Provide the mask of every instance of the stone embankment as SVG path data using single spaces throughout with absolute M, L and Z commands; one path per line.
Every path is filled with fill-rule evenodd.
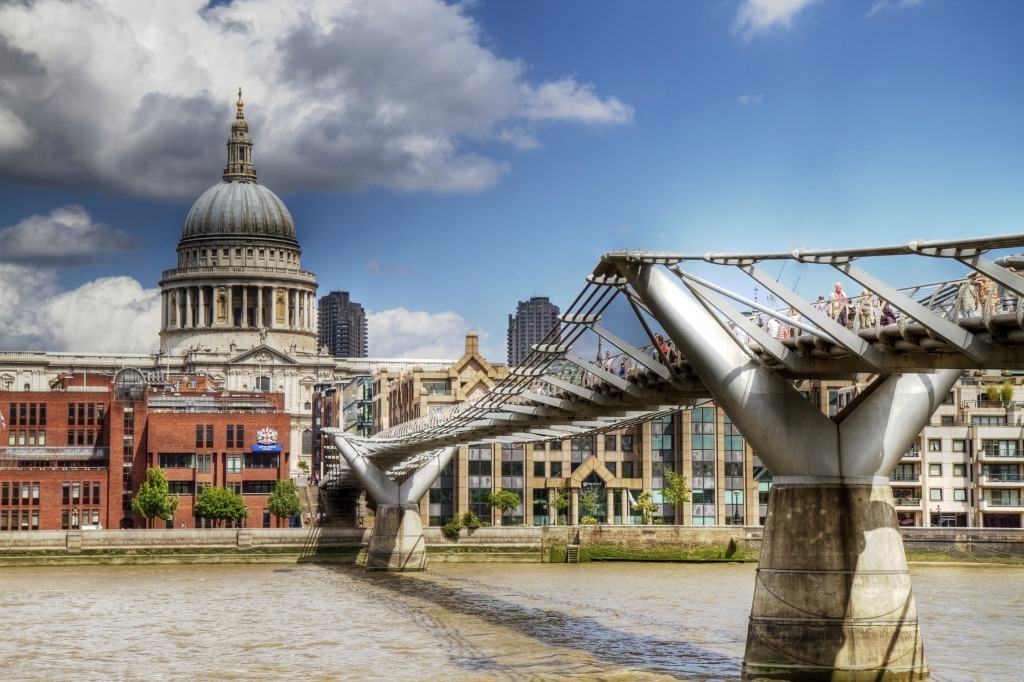
M 53 531 L 20 531 L 0 533 L 0 566 L 27 565 L 205 563 L 363 563 L 371 529 L 328 527 L 292 529 L 184 529 Z M 491 527 L 462 531 L 457 541 L 446 538 L 438 527 L 424 529 L 429 562 L 565 562 L 569 556 L 579 561 L 662 561 L 751 562 L 760 558 L 761 528 L 657 526 L 596 526 L 568 527 Z M 1015 564 L 1024 565 L 1024 529 L 913 528 L 901 530 L 909 562 L 942 561 Z

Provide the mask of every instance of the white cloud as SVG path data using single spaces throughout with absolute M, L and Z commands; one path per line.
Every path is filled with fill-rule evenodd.
M 814 4 L 818 0 L 745 0 L 740 7 L 733 25 L 733 31 L 744 39 L 748 40 L 759 34 L 765 33 L 776 28 L 788 28 L 797 14 L 810 5 Z
M 14 226 L 0 229 L 0 261 L 22 264 L 51 265 L 81 265 L 102 262 L 104 253 L 119 253 L 135 251 L 141 248 L 142 242 L 135 236 L 99 223 L 94 223 L 86 210 L 80 206 L 72 205 L 54 209 L 46 216 L 37 215 L 27 218 Z
M 0 176 L 23 182 L 44 182 L 71 187 L 98 187 L 141 196 L 185 199 L 194 197 L 218 178 L 211 170 L 223 167 L 236 87 L 243 85 L 247 119 L 257 144 L 253 160 L 261 179 L 280 193 L 298 189 L 359 190 L 376 186 L 405 191 L 474 191 L 492 186 L 509 170 L 507 161 L 480 152 L 495 140 L 523 150 L 538 147 L 543 125 L 555 122 L 616 125 L 632 121 L 633 108 L 613 97 L 600 97 L 592 86 L 567 76 L 553 82 L 530 82 L 525 64 L 496 56 L 464 4 L 432 0 L 294 0 L 240 0 L 207 8 L 207 0 L 148 3 L 124 0 L 96 3 L 39 0 L 31 3 L 0 3 L 0 63 L 5 73 L 0 92 Z
M 470 324 L 457 313 L 449 311 L 438 313 L 430 313 L 422 311 L 408 311 L 402 307 L 378 312 L 371 312 L 367 317 L 370 356 L 386 358 L 458 359 L 463 356 L 465 349 L 465 336 L 472 329 Z
M 738 101 L 741 106 L 748 107 L 754 107 L 759 106 L 763 103 L 762 94 L 744 94 L 739 96 Z
M 876 0 L 866 14 L 867 17 L 871 17 L 882 12 L 893 11 L 919 6 L 923 4 L 923 0 Z
M 122 352 L 127 353 L 155 351 L 159 344 L 160 295 L 157 289 L 146 290 L 134 279 L 127 277 L 108 277 L 89 282 L 73 290 L 60 291 L 55 270 L 0 263 L 0 349 L 84 352 Z
M 160 295 L 158 289 L 144 290 L 140 283 L 128 277 L 108 277 L 89 282 L 69 291 L 61 289 L 56 266 L 91 264 L 100 262 L 105 254 L 134 251 L 140 245 L 136 238 L 119 230 L 94 222 L 83 208 L 73 205 L 54 209 L 47 215 L 32 216 L 11 227 L 0 229 L 0 349 L 90 352 L 147 352 L 159 346 Z

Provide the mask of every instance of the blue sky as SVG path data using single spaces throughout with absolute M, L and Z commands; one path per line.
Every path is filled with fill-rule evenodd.
M 447 4 L 430 0 L 238 1 L 207 8 L 201 0 L 170 3 L 43 1 L 0 5 L 0 350 L 147 351 L 157 347 L 160 272 L 175 265 L 175 249 L 188 208 L 204 189 L 220 181 L 237 86 L 242 85 L 259 180 L 284 199 L 297 223 L 304 269 L 317 274 L 321 293 L 345 289 L 370 312 L 370 353 L 381 357 L 458 357 L 466 331 L 477 330 L 485 356 L 504 362 L 507 318 L 519 300 L 542 294 L 566 308 L 603 252 L 627 247 L 691 253 L 878 245 L 1024 232 L 1024 2 L 931 0 L 479 1 Z M 799 281 L 799 292 L 812 298 L 830 286 L 809 276 Z M 882 274 L 895 283 L 936 272 L 912 270 Z M 794 266 L 779 275 L 791 287 L 805 275 Z

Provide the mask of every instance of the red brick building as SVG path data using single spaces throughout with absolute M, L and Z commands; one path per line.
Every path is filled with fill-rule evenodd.
M 193 516 L 194 495 L 207 485 L 231 488 L 242 495 L 250 514 L 243 525 L 261 527 L 280 525 L 267 511 L 267 498 L 277 481 L 288 478 L 290 418 L 281 393 L 232 393 L 215 391 L 203 376 L 148 376 L 135 369 L 123 369 L 113 376 L 97 374 L 60 375 L 47 391 L 4 391 L 0 396 L 0 412 L 6 416 L 7 428 L 0 431 L 0 531 L 74 529 L 92 525 L 107 528 L 144 526 L 146 521 L 131 511 L 131 497 L 145 479 L 147 467 L 163 468 L 180 502 L 174 518 L 166 522 L 170 527 L 210 525 Z

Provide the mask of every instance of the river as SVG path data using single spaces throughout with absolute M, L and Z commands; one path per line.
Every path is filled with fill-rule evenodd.
M 554 680 L 738 680 L 755 577 L 753 564 L 482 564 L 435 564 L 421 574 L 370 573 L 353 565 L 251 565 L 100 566 L 0 569 L 0 613 L 3 619 L 0 676 L 3 680 Z M 911 569 L 927 655 L 934 682 L 1011 682 L 1021 678 L 1024 623 L 1024 567 L 914 565 Z

